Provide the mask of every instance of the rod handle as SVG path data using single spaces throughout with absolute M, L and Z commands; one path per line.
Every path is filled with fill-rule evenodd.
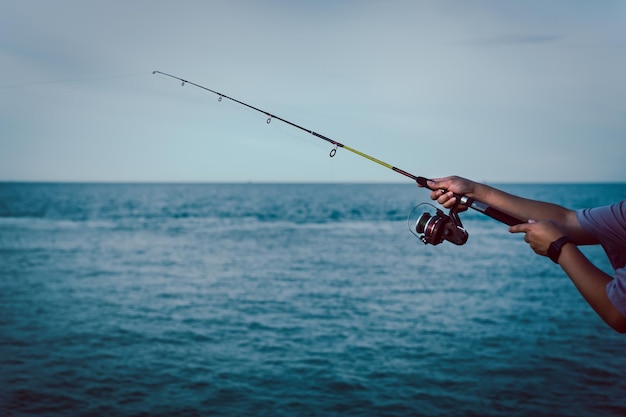
M 488 207 L 483 213 L 492 218 L 505 224 L 509 226 L 513 226 L 519 224 L 526 223 L 526 221 L 521 220 L 515 217 L 509 215 L 501 211 Z
M 527 222 L 517 218 L 492 207 L 484 203 L 469 197 L 465 196 L 459 196 L 455 195 L 460 203 L 467 206 L 509 226 L 525 223 Z

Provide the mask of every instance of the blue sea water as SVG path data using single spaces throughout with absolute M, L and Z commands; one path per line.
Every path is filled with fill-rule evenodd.
M 461 215 L 470 237 L 466 245 L 425 246 L 407 231 L 406 216 L 417 203 L 428 201 L 427 193 L 409 184 L 67 184 L 2 183 L 0 193 L 0 416 L 597 416 L 626 415 L 626 337 L 611 330 L 591 310 L 562 271 L 548 259 L 535 256 L 519 235 L 510 235 L 505 226 L 472 210 Z M 626 197 L 626 184 L 502 185 L 507 191 L 576 208 L 607 204 Z M 600 248 L 584 248 L 592 261 L 608 272 L 612 271 Z

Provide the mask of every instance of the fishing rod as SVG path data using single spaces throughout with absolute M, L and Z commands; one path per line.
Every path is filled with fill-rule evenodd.
M 413 228 L 409 226 L 410 231 L 426 244 L 436 245 L 446 240 L 458 245 L 464 244 L 467 240 L 468 235 L 461 223 L 456 206 L 450 209 L 449 215 L 445 215 L 441 210 L 437 209 L 436 214 L 432 215 L 427 212 L 421 214 L 415 223 L 414 229 L 418 233 L 423 235 L 418 235 L 413 232 Z M 237 103 L 267 116 L 266 124 L 275 119 L 330 143 L 334 146 L 330 153 L 330 157 L 334 157 L 338 148 L 342 148 L 394 171 L 415 181 L 419 186 L 435 191 L 428 183 L 428 178 L 414 175 L 410 173 L 321 134 L 244 102 L 219 92 L 171 74 L 155 70 L 152 74 L 158 74 L 175 79 L 181 82 L 181 86 L 188 84 L 217 95 L 220 102 L 224 99 Z M 473 209 L 509 226 L 520 224 L 525 222 L 475 199 L 469 196 L 454 194 L 459 204 Z M 414 212 L 420 206 L 416 206 L 409 215 L 409 223 Z

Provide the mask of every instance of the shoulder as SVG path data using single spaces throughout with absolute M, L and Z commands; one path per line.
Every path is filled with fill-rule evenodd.
M 621 201 L 610 205 L 600 207 L 577 210 L 575 213 L 581 228 L 587 233 L 594 236 L 602 242 L 611 241 L 623 245 L 626 240 L 626 200 Z
M 576 210 L 576 217 L 584 228 L 590 226 L 595 228 L 600 227 L 614 227 L 617 225 L 621 225 L 626 232 L 626 200 L 622 200 L 622 201 L 606 206 Z

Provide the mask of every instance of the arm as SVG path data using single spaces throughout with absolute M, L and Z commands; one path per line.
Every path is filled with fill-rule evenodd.
M 457 203 L 453 194 L 466 195 L 518 218 L 529 219 L 527 223 L 512 226 L 509 230 L 514 233 L 525 233 L 525 240 L 537 254 L 546 256 L 551 243 L 565 235 L 570 237 L 577 244 L 599 244 L 598 239 L 584 230 L 580 224 L 575 211 L 550 203 L 532 200 L 516 196 L 487 185 L 478 183 L 459 177 L 449 177 L 431 180 L 428 185 L 433 190 L 430 197 L 449 209 Z M 594 266 L 574 244 L 570 243 L 563 247 L 558 260 L 559 265 L 570 278 L 583 297 L 602 319 L 615 330 L 621 333 L 626 333 L 626 318 L 619 313 L 608 298 L 606 286 L 613 278 Z
M 575 245 L 571 244 L 567 244 L 563 248 L 561 255 L 559 258 L 559 264 L 570 278 L 580 293 L 589 304 L 604 321 L 615 330 L 620 333 L 626 333 L 626 318 L 618 312 L 608 298 L 606 290 L 606 286 L 613 278 L 597 268 L 585 257 Z
M 613 278 L 593 265 L 574 244 L 570 243 L 564 246 L 558 259 L 558 263 L 574 284 L 583 297 L 602 319 L 615 330 L 621 333 L 626 333 L 626 318 L 618 312 L 608 298 L 606 290 L 606 286 Z M 525 240 L 537 254 L 547 256 L 549 244 L 563 235 L 563 230 L 559 228 L 557 224 L 549 221 L 533 222 L 510 227 L 511 232 L 516 233 L 520 232 L 525 233 Z
M 466 195 L 500 210 L 517 218 L 539 221 L 544 220 L 553 220 L 561 226 L 565 234 L 569 236 L 579 244 L 598 244 L 597 238 L 588 234 L 579 224 L 574 211 L 552 203 L 533 200 L 513 195 L 493 187 L 456 176 L 434 179 L 428 185 L 437 191 L 431 191 L 431 198 L 437 201 L 448 209 L 457 203 L 456 199 L 453 194 Z

